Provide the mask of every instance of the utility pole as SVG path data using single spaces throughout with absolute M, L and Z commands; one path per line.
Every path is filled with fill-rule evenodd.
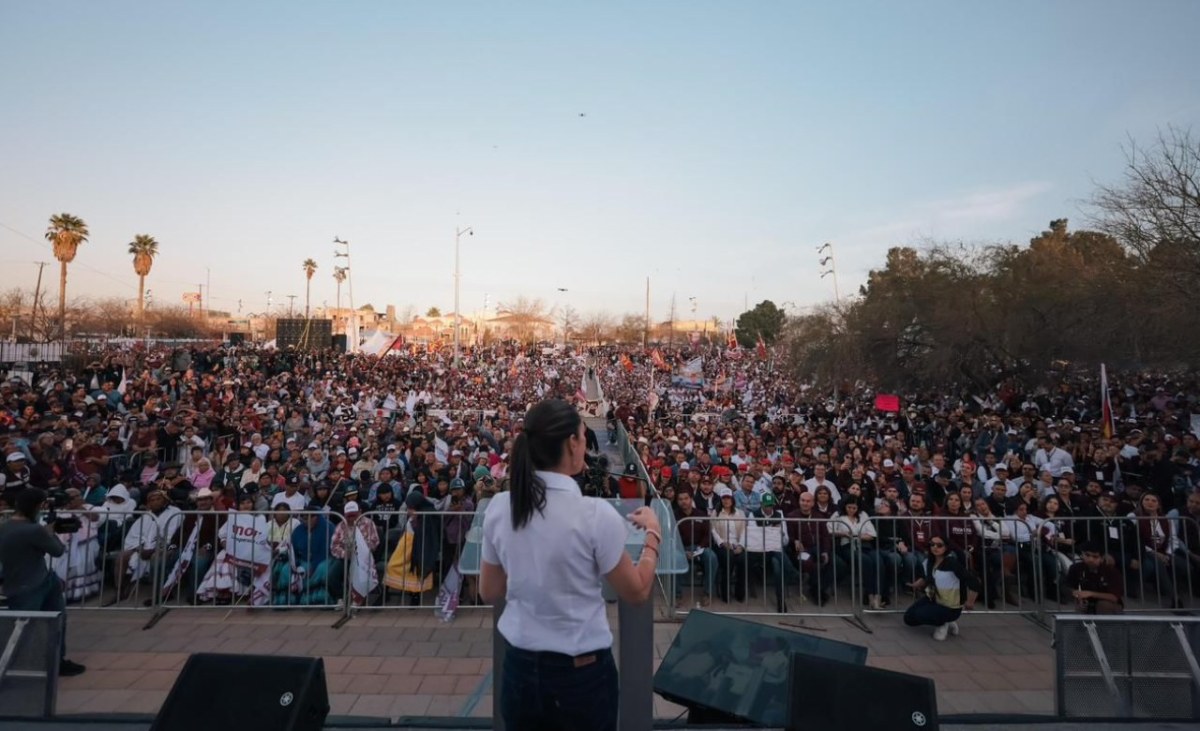
M 648 345 L 650 327 L 650 279 L 647 275 L 646 282 L 645 307 L 645 325 L 643 335 L 643 340 L 642 344 L 644 350 Z
M 676 295 L 674 292 L 672 296 L 670 312 L 670 323 L 669 340 L 670 348 L 674 346 L 675 325 L 676 315 Z
M 298 296 L 293 294 L 287 296 L 289 300 L 289 307 L 288 314 L 289 318 L 293 317 L 294 300 Z
M 203 283 L 198 283 L 198 291 L 199 295 L 198 308 L 199 319 L 204 320 L 205 298 L 204 293 L 205 289 Z
M 335 236 L 333 242 L 338 245 L 345 246 L 345 251 L 335 250 L 334 258 L 346 258 L 346 265 L 343 269 L 347 276 L 350 313 L 347 319 L 347 353 L 357 353 L 359 345 L 359 334 L 357 322 L 357 313 L 354 308 L 352 271 L 350 260 L 350 242 Z
M 456 228 L 455 241 L 454 299 L 454 333 L 453 346 L 454 350 L 453 359 L 454 368 L 458 369 L 460 365 L 460 275 L 460 239 L 463 233 L 473 237 L 473 230 L 471 226 L 460 229 Z
M 38 266 L 38 274 L 30 317 L 29 334 L 30 340 L 34 341 L 36 316 L 39 301 L 43 270 L 50 262 L 35 262 Z

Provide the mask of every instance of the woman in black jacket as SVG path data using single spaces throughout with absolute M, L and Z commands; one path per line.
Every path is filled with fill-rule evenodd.
M 938 641 L 945 640 L 948 634 L 959 635 L 958 620 L 964 608 L 972 610 L 978 593 L 979 583 L 975 576 L 966 570 L 949 548 L 944 537 L 935 535 L 929 542 L 930 555 L 924 564 L 925 576 L 914 582 L 913 589 L 925 589 L 926 594 L 909 607 L 904 616 L 905 623 L 909 626 L 935 626 L 933 638 Z

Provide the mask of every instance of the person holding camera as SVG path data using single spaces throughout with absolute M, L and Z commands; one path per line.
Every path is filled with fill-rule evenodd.
M 0 563 L 4 568 L 4 587 L 10 611 L 59 611 L 61 618 L 59 676 L 72 676 L 82 674 L 86 668 L 65 658 L 66 617 L 64 593 L 59 578 L 47 568 L 46 555 L 55 558 L 64 555 L 65 547 L 56 534 L 56 524 L 40 525 L 41 512 L 47 501 L 47 494 L 39 488 L 27 488 L 16 497 L 12 519 L 0 526 Z

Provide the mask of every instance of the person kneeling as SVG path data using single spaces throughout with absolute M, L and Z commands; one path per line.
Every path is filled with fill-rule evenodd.
M 945 640 L 948 634 L 959 635 L 958 620 L 964 608 L 973 609 L 979 587 L 977 578 L 965 569 L 954 554 L 949 551 L 943 538 L 935 537 L 929 542 L 930 556 L 926 559 L 924 567 L 924 578 L 917 579 L 912 588 L 918 590 L 924 590 L 926 594 L 909 607 L 904 616 L 905 624 L 909 626 L 935 626 L 933 638 L 938 641 Z
M 1078 612 L 1088 614 L 1123 614 L 1123 589 L 1120 571 L 1115 567 L 1105 563 L 1102 553 L 1102 545 L 1090 541 L 1080 547 L 1081 561 L 1071 566 L 1064 580 L 1065 589 L 1072 593 Z

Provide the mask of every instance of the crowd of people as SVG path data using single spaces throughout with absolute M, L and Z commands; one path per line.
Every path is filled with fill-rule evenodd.
M 13 374 L 0 385 L 0 511 L 14 507 L 24 489 L 43 489 L 55 513 L 81 516 L 52 565 L 68 599 L 266 605 L 342 606 L 389 602 L 433 604 L 432 592 L 453 583 L 466 603 L 478 599 L 472 582 L 459 576 L 455 565 L 469 539 L 476 506 L 507 486 L 509 453 L 530 404 L 556 396 L 607 418 L 608 430 L 588 443 L 594 457 L 624 427 L 640 458 L 580 484 L 605 497 L 670 500 L 691 571 L 687 602 L 740 601 L 769 590 L 783 613 L 790 595 L 821 605 L 846 590 L 872 610 L 897 605 L 903 595 L 918 596 L 905 618 L 946 638 L 963 608 L 1047 598 L 1087 611 L 1118 612 L 1132 596 L 1176 610 L 1187 607 L 1200 589 L 1200 452 L 1193 420 L 1200 388 L 1192 375 L 1137 373 L 1113 376 L 1111 420 L 1105 421 L 1096 379 L 1078 374 L 1052 374 L 1035 387 L 1007 380 L 987 392 L 902 393 L 900 410 L 880 411 L 866 383 L 818 390 L 794 378 L 774 358 L 708 345 L 656 349 L 502 345 L 467 349 L 457 369 L 446 349 L 394 351 L 385 357 L 224 346 L 98 348 L 80 369 L 53 365 Z

